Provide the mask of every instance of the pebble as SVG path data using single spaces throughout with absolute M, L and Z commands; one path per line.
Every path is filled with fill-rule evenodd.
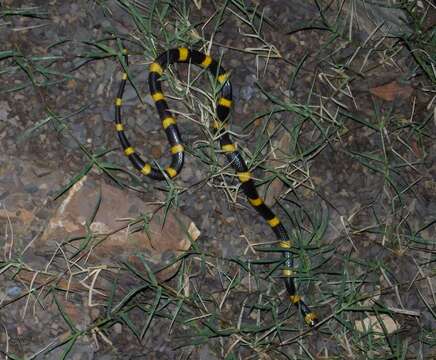
M 189 183 L 192 179 L 194 175 L 194 172 L 192 167 L 188 166 L 185 165 L 183 168 L 182 173 L 181 171 L 180 177 L 184 182 Z
M 35 193 L 39 191 L 39 187 L 35 185 L 31 184 L 27 185 L 26 185 L 23 190 L 28 193 Z
M 123 327 L 120 323 L 116 323 L 112 328 L 113 328 L 116 334 L 120 334 L 123 333 Z
M 240 92 L 240 96 L 243 101 L 249 101 L 253 96 L 255 92 L 255 87 L 256 78 L 254 74 L 250 74 L 245 77 L 244 83 L 247 84 L 243 86 Z
M 6 293 L 9 297 L 14 298 L 20 295 L 22 291 L 23 290 L 19 287 L 17 286 L 7 287 Z

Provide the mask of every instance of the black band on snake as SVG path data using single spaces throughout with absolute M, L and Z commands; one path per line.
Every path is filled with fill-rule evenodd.
M 219 136 L 221 150 L 226 156 L 228 161 L 235 170 L 241 184 L 242 189 L 252 207 L 265 219 L 274 232 L 278 240 L 278 245 L 282 252 L 284 259 L 283 263 L 282 274 L 288 294 L 289 301 L 299 309 L 306 323 L 310 326 L 316 325 L 317 317 L 304 302 L 301 296 L 297 294 L 293 276 L 293 255 L 291 251 L 292 243 L 286 230 L 278 218 L 259 196 L 251 174 L 245 162 L 236 147 L 232 142 L 229 134 L 225 131 L 232 104 L 232 89 L 228 73 L 214 60 L 209 56 L 197 51 L 186 48 L 170 49 L 160 55 L 150 66 L 148 79 L 151 95 L 155 103 L 164 130 L 168 139 L 172 156 L 171 164 L 163 170 L 144 161 L 127 139 L 121 119 L 122 98 L 128 77 L 126 72 L 122 74 L 122 79 L 115 103 L 115 127 L 125 155 L 129 158 L 135 168 L 145 175 L 156 180 L 164 180 L 166 175 L 170 178 L 174 178 L 182 169 L 184 162 L 184 149 L 181 136 L 177 126 L 175 118 L 168 106 L 162 91 L 160 78 L 168 65 L 175 63 L 185 63 L 194 64 L 208 70 L 216 79 L 221 87 L 216 107 L 216 119 L 213 123 L 214 132 Z M 128 61 L 126 49 L 123 53 L 126 66 Z

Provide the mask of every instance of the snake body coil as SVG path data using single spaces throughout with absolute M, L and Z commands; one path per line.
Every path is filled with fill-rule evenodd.
M 150 91 L 158 112 L 169 143 L 172 156 L 171 164 L 162 170 L 144 161 L 131 145 L 127 139 L 121 119 L 122 98 L 128 77 L 126 72 L 122 73 L 122 79 L 115 103 L 115 127 L 125 155 L 129 158 L 135 168 L 145 175 L 157 180 L 165 179 L 164 171 L 168 177 L 173 178 L 181 171 L 184 163 L 184 149 L 181 136 L 174 117 L 169 108 L 162 91 L 160 78 L 168 65 L 175 63 L 191 63 L 208 70 L 217 80 L 221 87 L 216 107 L 216 119 L 213 123 L 213 127 L 220 140 L 220 148 L 235 171 L 241 183 L 241 187 L 249 202 L 259 214 L 263 217 L 273 230 L 278 240 L 278 244 L 284 257 L 284 265 L 282 271 L 282 277 L 285 283 L 289 299 L 294 305 L 298 307 L 306 323 L 310 326 L 314 326 L 317 322 L 317 317 L 304 302 L 296 292 L 293 276 L 293 255 L 291 251 L 292 245 L 286 230 L 278 218 L 259 196 L 250 172 L 241 155 L 232 141 L 226 129 L 227 120 L 232 104 L 232 89 L 228 73 L 214 60 L 209 56 L 197 51 L 186 48 L 170 49 L 160 55 L 150 66 L 148 79 Z M 127 53 L 125 49 L 124 58 L 127 66 Z

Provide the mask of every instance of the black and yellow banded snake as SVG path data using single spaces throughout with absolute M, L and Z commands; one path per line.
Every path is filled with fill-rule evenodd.
M 232 88 L 229 78 L 229 74 L 214 60 L 209 56 L 197 51 L 186 48 L 170 49 L 157 57 L 155 61 L 150 64 L 148 81 L 151 95 L 157 109 L 164 130 L 168 139 L 172 156 L 171 164 L 162 170 L 144 161 L 131 145 L 126 136 L 124 127 L 121 121 L 121 115 L 122 99 L 128 77 L 126 71 L 122 75 L 122 79 L 115 103 L 115 127 L 125 155 L 129 158 L 134 167 L 144 175 L 156 180 L 164 180 L 166 176 L 173 178 L 181 172 L 184 162 L 184 149 L 181 136 L 177 126 L 175 117 L 170 110 L 163 94 L 160 80 L 166 67 L 174 63 L 183 63 L 194 64 L 208 70 L 216 79 L 221 87 L 216 107 L 216 119 L 213 123 L 213 128 L 220 141 L 220 146 L 228 161 L 235 170 L 243 191 L 252 207 L 263 217 L 273 230 L 278 240 L 278 245 L 284 257 L 281 275 L 284 280 L 290 302 L 299 309 L 306 323 L 310 326 L 317 325 L 317 317 L 304 302 L 301 296 L 297 294 L 293 276 L 293 268 L 294 264 L 293 255 L 291 251 L 292 243 L 285 228 L 279 219 L 264 202 L 258 193 L 250 172 L 244 160 L 226 130 L 227 122 L 232 107 Z M 128 65 L 127 49 L 122 51 L 126 66 Z

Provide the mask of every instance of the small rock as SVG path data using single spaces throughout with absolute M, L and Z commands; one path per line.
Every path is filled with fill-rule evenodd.
M 110 273 L 105 267 L 127 261 L 138 269 L 144 269 L 144 260 L 148 267 L 157 271 L 165 263 L 169 263 L 178 255 L 190 247 L 191 241 L 195 241 L 200 234 L 194 223 L 180 212 L 171 210 L 167 213 L 162 209 L 144 202 L 132 193 L 106 184 L 88 177 L 85 177 L 71 188 L 51 219 L 43 235 L 32 244 L 32 248 L 28 250 L 28 259 L 35 261 L 35 256 L 51 258 L 54 250 L 59 249 L 59 239 L 86 239 L 91 231 L 94 242 L 65 242 L 61 245 L 63 253 L 67 256 L 71 256 L 82 246 L 81 252 L 87 253 L 87 267 L 95 266 L 102 271 L 97 271 L 84 280 L 78 281 L 67 278 L 57 281 L 58 287 L 71 291 L 89 291 L 90 284 L 96 279 L 93 288 L 97 296 L 110 289 L 110 282 L 106 283 L 100 275 Z M 19 276 L 24 281 L 38 284 L 50 281 L 50 275 L 41 273 L 33 280 L 33 272 L 22 270 Z M 178 268 L 177 264 L 156 273 L 157 278 L 162 281 L 172 277 Z M 98 209 L 92 223 L 87 227 L 87 223 L 92 217 L 98 203 Z M 97 202 L 100 196 L 101 202 Z
M 121 324 L 120 323 L 116 323 L 112 328 L 113 328 L 116 334 L 121 334 L 123 332 L 123 328 Z
M 6 292 L 9 297 L 13 298 L 19 296 L 21 294 L 22 290 L 21 288 L 17 286 L 12 286 L 14 287 L 9 287 Z

